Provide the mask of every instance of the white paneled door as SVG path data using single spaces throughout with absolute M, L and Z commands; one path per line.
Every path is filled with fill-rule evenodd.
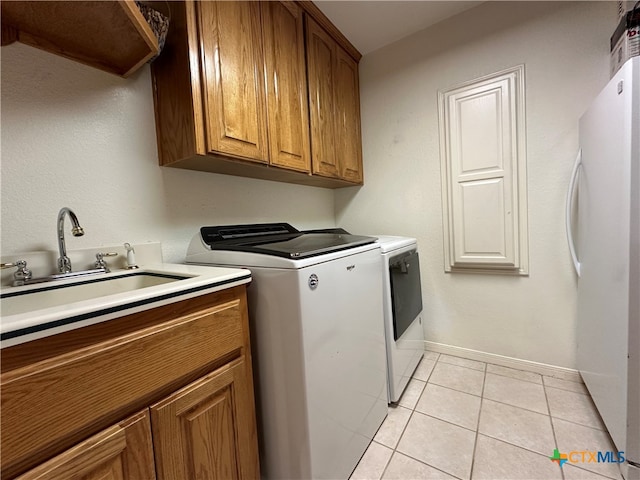
M 445 271 L 468 270 L 528 274 L 525 147 L 524 142 L 524 66 L 518 67 L 470 82 L 440 94 L 440 121 L 443 198 L 445 229 Z

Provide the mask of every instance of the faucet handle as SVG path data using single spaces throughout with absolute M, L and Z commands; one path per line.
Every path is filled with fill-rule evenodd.
M 107 273 L 110 271 L 108 266 L 105 260 L 104 261 L 104 257 L 114 257 L 118 255 L 119 254 L 115 252 L 111 252 L 103 253 L 101 252 L 96 254 L 96 257 L 95 268 L 103 268 Z
M 22 281 L 23 282 L 32 278 L 32 272 L 27 267 L 27 262 L 23 260 L 18 260 L 14 262 L 2 263 L 0 265 L 1 269 L 16 267 L 17 271 L 14 274 L 14 285 L 22 285 Z

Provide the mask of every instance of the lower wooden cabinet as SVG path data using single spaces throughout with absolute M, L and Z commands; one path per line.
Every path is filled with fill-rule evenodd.
M 1 350 L 1 478 L 26 480 L 45 479 L 121 480 L 174 479 L 259 479 L 259 465 L 246 294 L 245 287 L 240 286 L 131 315 Z
M 127 419 L 96 434 L 61 454 L 20 476 L 17 480 L 52 480 L 67 479 L 100 480 L 205 479 L 240 479 L 259 478 L 255 457 L 255 445 L 253 439 L 255 428 L 252 400 L 252 392 L 246 374 L 245 360 L 237 359 L 183 388 L 161 401 Z
M 151 438 L 151 431 L 148 410 L 144 410 L 118 424 L 108 428 L 82 442 L 74 447 L 20 476 L 17 480 L 48 480 L 71 479 L 96 480 L 151 480 L 155 479 L 154 461 Z
M 255 430 L 252 416 L 245 414 L 253 408 L 246 403 L 251 399 L 243 360 L 236 360 L 179 391 L 151 407 L 153 431 L 153 440 L 159 479 L 242 479 L 259 477 L 255 462 L 246 460 L 252 458 L 252 437 Z

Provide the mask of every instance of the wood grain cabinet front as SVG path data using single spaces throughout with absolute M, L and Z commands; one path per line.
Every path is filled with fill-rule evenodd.
M 156 116 L 161 164 L 229 173 L 225 169 L 234 167 L 228 160 L 262 164 L 284 169 L 310 173 L 310 163 L 306 78 L 304 56 L 303 14 L 301 8 L 291 2 L 261 2 L 225 1 L 187 2 L 172 2 L 172 25 L 168 35 L 165 51 L 152 65 L 155 95 Z
M 85 0 L 69 1 L 18 0 L 0 2 L 2 26 L 2 46 L 7 45 L 17 41 L 123 77 L 128 77 L 143 66 L 151 58 L 159 53 L 158 42 L 153 32 L 136 4 L 133 0 L 107 1 Z
M 331 99 L 330 111 L 331 131 L 323 129 L 322 137 L 313 136 L 314 126 L 313 101 L 310 127 L 308 66 L 309 56 L 306 52 L 305 20 L 310 4 L 285 1 L 246 2 L 240 1 L 217 1 L 197 2 L 187 0 L 183 2 L 171 2 L 172 21 L 163 53 L 152 64 L 157 135 L 161 165 L 333 188 L 361 183 L 361 175 L 354 175 L 341 166 L 329 174 L 312 166 L 312 156 L 325 158 L 327 144 L 341 158 L 352 156 L 351 165 L 359 165 L 361 157 L 357 62 L 341 49 L 351 62 L 349 71 L 339 68 L 338 57 L 333 55 L 330 75 L 332 80 L 321 100 L 323 104 Z M 353 136 L 346 152 L 340 151 L 349 135 Z M 348 90 L 338 93 L 335 89 L 344 87 Z M 340 114 L 344 121 L 336 122 Z M 315 15 L 322 15 L 316 8 Z
M 145 410 L 115 425 L 104 430 L 48 461 L 18 477 L 17 480 L 49 480 L 72 479 L 95 480 L 156 480 L 151 437 L 151 429 L 148 410 Z
M 241 286 L 175 303 L 53 336 L 2 349 L 1 480 L 23 475 L 20 480 L 73 478 L 84 479 L 116 479 L 259 478 L 259 467 L 248 319 L 245 287 Z
M 153 440 L 159 478 L 167 479 L 190 478 L 223 479 L 242 479 L 259 478 L 258 465 L 252 454 L 256 433 L 255 424 L 251 412 L 252 393 L 246 377 L 246 366 L 244 360 L 238 359 L 208 375 L 152 406 Z
M 207 152 L 220 153 L 260 162 L 268 163 L 266 107 L 263 68 L 264 64 L 260 18 L 260 5 L 255 2 L 197 2 L 196 9 L 199 22 L 198 26 L 204 97 L 204 114 L 207 138 Z
M 307 81 L 305 63 L 303 10 L 292 2 L 269 1 L 261 3 L 262 13 L 263 43 L 265 51 L 265 70 L 268 120 L 270 145 L 269 152 L 271 164 L 297 171 L 309 173 L 311 166 L 308 111 Z
M 307 58 L 309 77 L 309 88 L 313 174 L 336 178 L 359 184 L 363 182 L 360 120 L 358 63 L 312 18 L 307 17 Z

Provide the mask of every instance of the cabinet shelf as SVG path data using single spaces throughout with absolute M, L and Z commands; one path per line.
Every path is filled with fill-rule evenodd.
M 130 0 L 117 1 L 5 1 L 1 2 L 2 26 L 2 46 L 17 41 L 123 77 L 129 76 L 159 52 L 157 40 L 150 27 L 134 2 Z

